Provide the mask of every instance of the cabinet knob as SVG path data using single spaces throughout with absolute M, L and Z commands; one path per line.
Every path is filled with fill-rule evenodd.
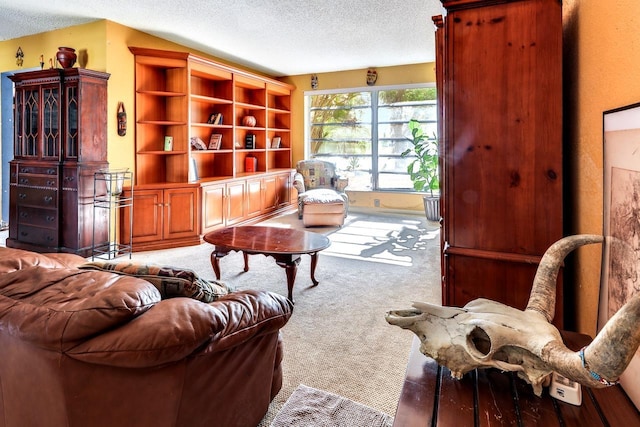
M 47 171 L 47 175 L 48 174 L 52 175 L 56 173 L 56 170 L 54 169 L 48 169 Z
M 25 185 L 29 183 L 29 179 L 27 178 L 22 178 L 19 180 L 21 184 L 25 184 Z
M 53 199 L 53 197 L 51 196 L 45 196 L 44 199 L 45 202 L 50 203 Z
M 28 196 L 24 193 L 19 193 L 18 198 L 22 200 L 23 200 Z
M 23 211 L 23 212 L 20 213 L 20 217 L 23 218 L 27 218 L 28 216 L 28 214 L 27 213 Z
M 55 217 L 53 216 L 47 216 L 46 219 L 48 222 L 53 222 L 55 219 Z
M 48 182 L 47 180 L 47 185 L 50 186 L 55 186 L 55 181 L 51 180 L 49 180 Z

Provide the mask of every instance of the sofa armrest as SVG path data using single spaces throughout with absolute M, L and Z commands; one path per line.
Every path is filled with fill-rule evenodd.
M 152 367 L 177 361 L 196 352 L 205 353 L 222 351 L 243 343 L 257 336 L 275 332 L 286 324 L 292 313 L 293 304 L 284 297 L 278 294 L 260 291 L 243 291 L 230 294 L 212 303 L 204 303 L 188 298 L 175 298 L 163 300 L 143 314 L 121 327 L 95 337 L 67 351 L 69 357 L 83 362 L 131 368 Z
M 293 187 L 297 190 L 298 194 L 299 195 L 300 195 L 306 191 L 304 182 L 304 178 L 302 174 L 298 173 L 295 173 L 293 181 Z
M 344 192 L 349 183 L 349 179 L 346 177 L 339 176 L 336 178 L 336 182 L 335 186 L 336 190 L 340 192 Z

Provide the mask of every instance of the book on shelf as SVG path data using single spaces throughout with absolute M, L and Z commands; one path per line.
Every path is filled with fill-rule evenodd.
M 218 150 L 221 148 L 222 138 L 222 134 L 221 134 L 213 133 L 210 138 L 209 147 L 207 147 L 211 150 Z
M 209 118 L 207 122 L 208 124 L 217 125 L 222 125 L 223 123 L 223 117 L 222 113 L 212 113 Z
M 256 147 L 256 138 L 255 134 L 247 134 L 245 137 L 245 149 L 255 149 Z
M 199 180 L 199 178 L 196 160 L 192 157 L 190 157 L 189 172 L 188 170 L 189 176 L 189 182 L 194 182 Z

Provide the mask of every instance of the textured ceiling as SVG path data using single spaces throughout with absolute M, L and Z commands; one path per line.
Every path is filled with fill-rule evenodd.
M 148 0 L 127 1 L 123 0 L 0 0 L 0 41 L 2 41 L 102 19 L 106 19 L 276 76 L 293 75 L 427 62 L 434 61 L 434 27 L 430 17 L 443 13 L 440 0 Z

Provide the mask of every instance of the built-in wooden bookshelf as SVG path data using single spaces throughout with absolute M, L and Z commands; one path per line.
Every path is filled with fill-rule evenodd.
M 182 183 L 187 187 L 200 187 L 201 193 L 196 201 L 200 204 L 206 200 L 212 185 L 222 184 L 224 188 L 234 188 L 245 181 L 283 175 L 277 182 L 288 187 L 277 189 L 281 199 L 274 207 L 262 209 L 264 215 L 280 210 L 290 204 L 285 190 L 290 191 L 292 162 L 290 130 L 291 122 L 291 85 L 229 66 L 189 53 L 130 47 L 135 57 L 135 81 L 136 103 L 135 111 L 136 153 L 135 187 L 159 190 Z M 220 207 L 222 213 L 237 212 L 238 197 L 230 198 L 225 192 L 220 203 L 234 203 L 234 207 Z M 158 217 L 157 213 L 145 212 L 134 205 L 136 217 Z M 172 150 L 165 150 L 165 136 L 173 139 Z M 210 143 L 213 134 L 220 139 L 219 148 Z M 208 231 L 211 227 L 203 223 L 197 233 Z M 242 211 L 250 212 L 255 218 L 255 209 L 242 206 Z M 235 215 L 234 224 L 245 219 L 245 215 Z M 248 147 L 245 140 L 252 134 L 253 146 Z M 244 120 L 248 116 L 255 117 L 255 125 Z M 254 162 L 247 162 L 247 157 L 256 158 Z M 200 212 L 204 207 L 198 206 L 193 210 Z M 253 163 L 256 170 L 246 169 Z M 212 209 L 210 200 L 208 210 Z M 275 138 L 279 143 L 273 144 Z

